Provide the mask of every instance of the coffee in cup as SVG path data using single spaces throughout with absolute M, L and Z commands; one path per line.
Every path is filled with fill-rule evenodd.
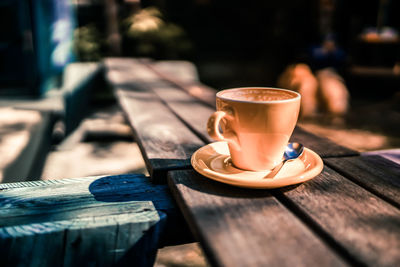
M 298 118 L 300 106 L 300 94 L 296 92 L 284 89 L 255 87 L 249 87 L 245 88 L 238 88 L 223 90 L 217 93 L 216 98 L 217 110 L 209 119 L 207 125 L 208 134 L 214 139 L 228 143 L 232 164 L 237 167 L 244 170 L 259 171 L 272 169 L 282 161 L 283 155 L 285 148 L 294 129 Z

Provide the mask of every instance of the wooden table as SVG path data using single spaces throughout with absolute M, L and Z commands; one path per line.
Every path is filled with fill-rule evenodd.
M 322 173 L 312 180 L 300 185 L 274 190 L 254 190 L 237 188 L 207 179 L 191 169 L 189 159 L 194 151 L 211 141 L 206 132 L 206 121 L 215 109 L 215 91 L 194 80 L 179 78 L 182 73 L 182 66 L 175 62 L 156 62 L 128 59 L 107 59 L 106 64 L 106 78 L 114 90 L 134 132 L 154 183 L 167 183 L 192 232 L 203 248 L 210 263 L 215 266 L 307 266 L 348 265 L 400 266 L 400 166 L 378 156 L 361 156 L 356 152 L 338 145 L 324 138 L 318 137 L 297 127 L 291 140 L 300 142 L 316 152 L 323 158 L 325 165 Z
M 215 109 L 215 90 L 200 83 L 191 64 L 183 62 L 153 62 L 148 60 L 112 58 L 105 60 L 105 78 L 113 90 L 131 126 L 148 168 L 151 180 L 141 175 L 125 175 L 5 184 L 0 185 L 0 260 L 0 266 L 71 266 L 80 264 L 102 266 L 119 265 L 152 266 L 157 249 L 164 245 L 188 242 L 186 222 L 194 236 L 200 243 L 211 265 L 218 266 L 400 266 L 400 166 L 379 156 L 365 156 L 296 127 L 292 138 L 318 153 L 324 160 L 325 166 L 321 174 L 306 183 L 276 190 L 255 190 L 239 188 L 216 182 L 200 175 L 191 169 L 190 158 L 194 151 L 211 141 L 206 132 L 206 121 Z

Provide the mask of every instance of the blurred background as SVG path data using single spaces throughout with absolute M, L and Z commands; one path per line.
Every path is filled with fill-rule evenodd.
M 94 175 L 134 172 L 146 173 L 145 166 L 122 114 L 102 76 L 102 59 L 106 57 L 143 57 L 158 60 L 183 60 L 191 62 L 196 68 L 201 82 L 217 89 L 245 86 L 264 86 L 283 87 L 298 91 L 303 95 L 302 114 L 299 124 L 314 133 L 327 137 L 340 144 L 362 152 L 396 151 L 400 146 L 400 25 L 400 2 L 392 0 L 351 1 L 339 0 L 283 0 L 277 1 L 201 0 L 0 0 L 0 149 L 2 156 L 0 163 L 0 182 L 12 182 L 33 179 L 55 179 Z M 197 244 L 174 248 L 166 248 L 159 255 L 156 266 L 206 266 Z

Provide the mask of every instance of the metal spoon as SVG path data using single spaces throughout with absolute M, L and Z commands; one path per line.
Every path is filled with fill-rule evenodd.
M 304 146 L 303 145 L 299 143 L 293 142 L 294 143 L 289 143 L 286 148 L 284 154 L 284 159 L 282 162 L 272 169 L 270 173 L 263 178 L 272 178 L 276 176 L 276 175 L 281 169 L 286 162 L 289 161 L 296 159 L 301 156 L 304 150 Z

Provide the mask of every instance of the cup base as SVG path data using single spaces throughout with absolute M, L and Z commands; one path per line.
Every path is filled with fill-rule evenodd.
M 238 169 L 243 171 L 260 172 L 268 172 L 272 171 L 275 167 L 279 165 L 281 162 L 278 163 L 278 164 L 271 168 L 256 169 L 252 169 L 240 167 L 233 163 L 232 159 L 230 156 L 224 160 L 224 164 L 226 165 L 226 168 L 233 168 Z M 282 161 L 284 160 L 282 157 Z

